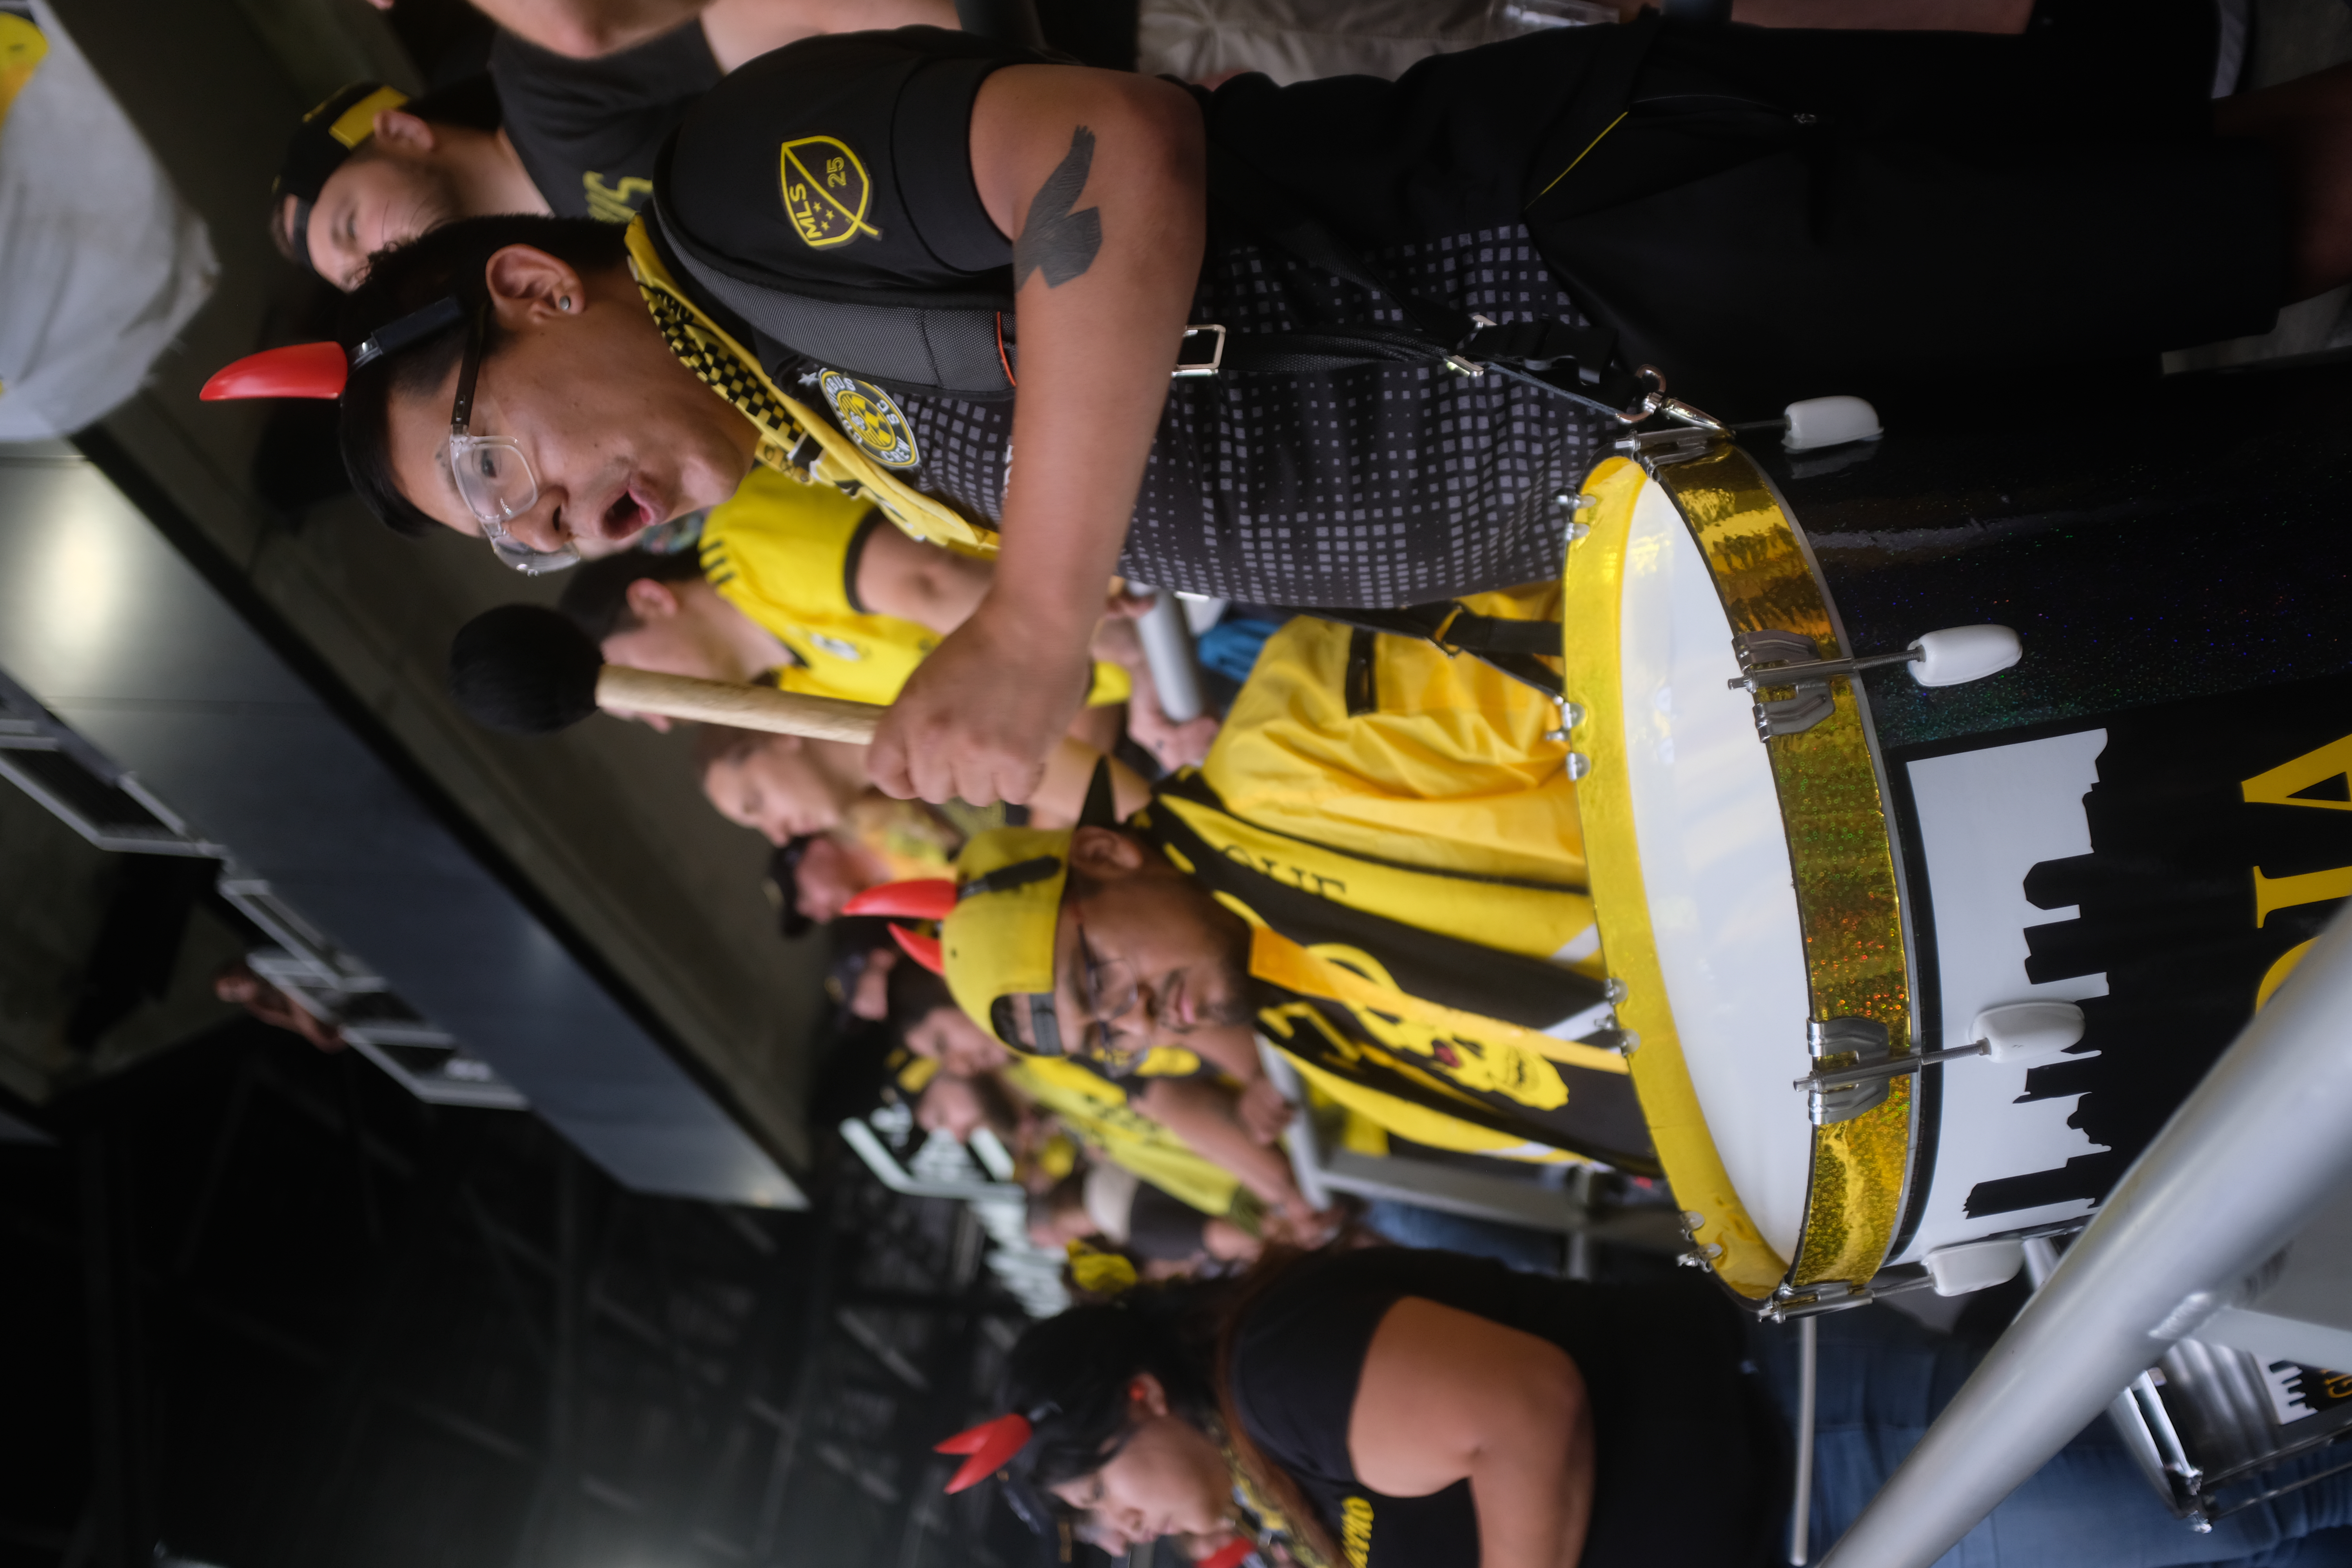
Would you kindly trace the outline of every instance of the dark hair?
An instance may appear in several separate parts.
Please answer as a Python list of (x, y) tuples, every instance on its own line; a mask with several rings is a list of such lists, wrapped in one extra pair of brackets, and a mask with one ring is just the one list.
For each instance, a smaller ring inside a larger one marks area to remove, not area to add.
[(593, 641), (600, 644), (614, 634), (635, 629), (640, 623), (626, 601), (630, 586), (640, 580), (671, 583), (702, 579), (698, 554), (691, 550), (665, 554), (640, 550), (631, 550), (587, 563), (570, 573), (557, 607), (575, 623)]
[(1036, 1428), (1031, 1441), (1007, 1468), (1032, 1511), (1052, 1507), (1043, 1490), (1102, 1468), (1106, 1449), (1128, 1429), (1128, 1387), (1138, 1373), (1149, 1372), (1164, 1385), (1171, 1412), (1223, 1441), (1249, 1480), (1308, 1550), (1328, 1565), (1345, 1563), (1328, 1526), (1294, 1477), (1266, 1458), (1250, 1438), (1233, 1394), (1231, 1363), (1234, 1342), (1250, 1308), (1304, 1256), (1294, 1248), (1269, 1247), (1246, 1276), (1236, 1281), (1184, 1281), (1134, 1287), (1110, 1305), (1075, 1308), (1028, 1329), (1011, 1352), (1000, 1396), (1003, 1408), (1027, 1415)]
[[(366, 279), (345, 300), (338, 336), (348, 350), (390, 323), (447, 297), (456, 297), (470, 313), (488, 304), (487, 265), (495, 253), (515, 244), (534, 247), (585, 273), (621, 267), (626, 255), (621, 228), (597, 220), (502, 214), (448, 224), (373, 257)], [(394, 395), (417, 395), (437, 388), (461, 358), (466, 332), (461, 322), (352, 373), (341, 399), (340, 447), (352, 485), (371, 511), (397, 532), (427, 536), (441, 526), (399, 491), (388, 450), (388, 415)], [(486, 327), (485, 361), (495, 353), (500, 341), (494, 319)]]
[(1058, 1212), (1073, 1209), (1083, 1211), (1085, 1205), (1086, 1167), (1081, 1166), (1058, 1180), (1047, 1190), (1030, 1194), (1027, 1202), (1027, 1219), (1032, 1226), (1053, 1219)]
[[(327, 121), (379, 85), (373, 82), (352, 83), (311, 111), (295, 132), (271, 193), (268, 228), (274, 245), (284, 258), (310, 270), (303, 248), (297, 247), (288, 224), (297, 211), (307, 218), (310, 204), (329, 178), (345, 163), (379, 154), (373, 146), (373, 134), (340, 154), (323, 142)], [(490, 75), (484, 71), (400, 103), (397, 109), (428, 123), (495, 133), (503, 122), (502, 105)]]
[[(780, 934), (787, 940), (795, 940), (806, 933), (815, 923), (798, 908), (797, 869), (814, 836), (803, 834), (776, 847), (770, 858), (766, 879), (777, 903)], [(854, 970), (844, 974), (844, 953), (848, 950), (837, 940), (828, 978), (842, 979), (843, 995), (836, 1000), (846, 1001), (848, 990), (866, 965), (861, 956)]]
[(1129, 1428), (1129, 1387), (1139, 1373), (1153, 1374), (1166, 1390), (1171, 1412), (1208, 1432), (1216, 1432), (1221, 1422), (1212, 1383), (1216, 1332), (1222, 1318), (1211, 1289), (1185, 1285), (1134, 1288), (1111, 1305), (1076, 1307), (1034, 1325), (1019, 1339), (1008, 1359), (1002, 1396), (1003, 1408), (1027, 1416), (1034, 1426), (1031, 1441), (1007, 1468), (1011, 1478), (1035, 1492), (1090, 1473), (1105, 1464), (1105, 1450)]
[(919, 963), (904, 960), (894, 966), (887, 979), (887, 1022), (903, 1036), (940, 1008), (957, 1005), (944, 979)]

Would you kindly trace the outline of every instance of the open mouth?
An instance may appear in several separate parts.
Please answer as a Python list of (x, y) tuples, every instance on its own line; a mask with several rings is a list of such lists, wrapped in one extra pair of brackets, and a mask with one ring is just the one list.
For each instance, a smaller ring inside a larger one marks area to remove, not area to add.
[(641, 493), (643, 479), (633, 479), (604, 510), (602, 517), (602, 530), (606, 539), (617, 542), (628, 539), (652, 526), (659, 520), (649, 501)]

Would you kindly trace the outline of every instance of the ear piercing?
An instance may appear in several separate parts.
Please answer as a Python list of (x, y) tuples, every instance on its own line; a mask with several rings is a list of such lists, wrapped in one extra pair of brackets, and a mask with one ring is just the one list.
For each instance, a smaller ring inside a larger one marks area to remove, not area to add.
[(572, 299), (569, 296), (564, 296), (560, 299), (560, 309), (567, 312), (571, 311), (572, 308)]

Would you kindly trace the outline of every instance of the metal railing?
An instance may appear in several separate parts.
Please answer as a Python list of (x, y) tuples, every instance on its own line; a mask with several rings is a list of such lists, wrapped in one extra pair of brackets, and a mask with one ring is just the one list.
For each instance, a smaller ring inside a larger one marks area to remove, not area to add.
[[(2352, 1177), (2352, 920), (2338, 918), (2127, 1172), (2098, 1214), (1923, 1439), (1823, 1561), (1824, 1568), (1927, 1568), (2179, 1341), (2231, 1300), (2239, 1285), (2291, 1237), (2310, 1212)], [(2225, 1172), (2250, 1173), (2248, 1180), (2218, 1179)]]

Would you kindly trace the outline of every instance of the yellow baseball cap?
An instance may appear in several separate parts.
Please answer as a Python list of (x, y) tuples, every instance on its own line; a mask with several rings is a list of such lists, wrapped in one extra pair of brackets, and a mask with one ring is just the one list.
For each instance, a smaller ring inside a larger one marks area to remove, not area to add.
[[(953, 882), (939, 879), (886, 884), (862, 891), (845, 906), (849, 914), (916, 917), (940, 922), (937, 939), (893, 925), (898, 943), (917, 962), (943, 975), (958, 1005), (992, 1035), (1022, 1054), (1059, 1057), (1068, 1051), (1055, 1007), (1055, 934), (1067, 879), (1072, 831), (1009, 827), (982, 832), (971, 839), (955, 862)], [(1077, 826), (1118, 826), (1108, 761), (1097, 763)]]
[[(1066, 886), (1071, 832), (1003, 827), (976, 835), (955, 861), (957, 901), (941, 923), (940, 937), (945, 978), (957, 1002), (970, 1016), (1011, 1047), (1027, 1054), (1060, 1056), (1063, 1047), (1054, 1004), (1055, 940), (1062, 898)], [(1019, 1026), (1025, 1014), (1030, 1027), (1024, 1037)]]

